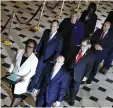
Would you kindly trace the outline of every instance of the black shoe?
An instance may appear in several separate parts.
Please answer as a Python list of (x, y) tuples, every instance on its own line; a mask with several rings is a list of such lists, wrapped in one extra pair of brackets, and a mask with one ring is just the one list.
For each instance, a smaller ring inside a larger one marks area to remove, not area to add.
[(70, 100), (69, 103), (70, 106), (74, 106), (75, 102), (75, 100)]
[(106, 67), (102, 66), (104, 67), (101, 67), (99, 71), (100, 73), (105, 74), (107, 73), (107, 71)]
[(66, 101), (67, 101), (71, 98), (67, 95), (62, 98)]
[(91, 82), (86, 81), (86, 86), (90, 86), (91, 84)]

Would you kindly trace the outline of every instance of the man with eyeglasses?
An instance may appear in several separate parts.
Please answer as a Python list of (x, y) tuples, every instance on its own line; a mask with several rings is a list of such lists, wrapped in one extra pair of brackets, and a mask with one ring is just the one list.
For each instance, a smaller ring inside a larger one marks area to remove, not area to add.
[(36, 107), (58, 107), (63, 99), (63, 97), (65, 93), (67, 87), (68, 77), (69, 79), (68, 74), (68, 72), (64, 69), (63, 65), (65, 60), (63, 56), (58, 56), (56, 60), (52, 66), (50, 63), (49, 67), (47, 64), (43, 71), (43, 73), (40, 77), (40, 81), (36, 84), (35, 89), (33, 89), (33, 95), (37, 97), (36, 102)]
[(60, 34), (57, 30), (59, 25), (59, 22), (57, 20), (53, 20), (51, 23), (51, 27), (50, 28), (52, 29), (47, 29), (45, 30), (41, 39), (39, 43), (36, 51), (37, 53), (37, 55), (39, 59), (39, 63), (38, 63), (36, 72), (32, 79), (30, 84), (29, 89), (32, 89), (35, 85), (38, 80), (39, 80), (39, 76), (40, 76), (44, 67), (48, 62), (53, 61), (57, 58), (56, 57), (60, 55), (61, 54), (62, 46), (62, 39)]
[(70, 76), (69, 89), (68, 87), (69, 91), (68, 90), (69, 94), (69, 98), (68, 96), (69, 105), (73, 106), (75, 102), (75, 97), (77, 94), (79, 90), (79, 88), (81, 84), (82, 80), (85, 81), (87, 80), (92, 69), (94, 61), (95, 55), (93, 51), (94, 50), (90, 50), (91, 45), (89, 40), (88, 39), (84, 39), (81, 44), (80, 49), (77, 53), (76, 49), (75, 52), (74, 52), (70, 55), (71, 59), (70, 57), (69, 61), (67, 61), (66, 66), (67, 66), (69, 70)]

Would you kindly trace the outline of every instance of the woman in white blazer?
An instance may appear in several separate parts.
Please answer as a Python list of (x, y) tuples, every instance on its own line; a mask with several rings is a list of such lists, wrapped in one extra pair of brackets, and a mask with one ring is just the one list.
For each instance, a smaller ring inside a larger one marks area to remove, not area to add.
[(33, 52), (34, 52), (35, 49), (37, 44), (35, 40), (31, 39), (28, 39), (26, 42), (26, 44), (25, 49), (21, 49), (19, 50), (18, 51), (14, 60), (13, 64), (11, 64), (11, 65), (8, 72), (9, 73), (13, 72), (14, 73), (21, 76), (22, 78), (22, 80), (16, 84), (14, 84), (16, 85), (12, 87), (13, 95), (13, 100), (11, 104), (11, 107), (13, 107), (19, 104), (22, 99), (24, 93), (26, 93), (28, 85), (29, 85), (30, 78), (35, 74), (35, 71), (38, 63), (38, 59)]

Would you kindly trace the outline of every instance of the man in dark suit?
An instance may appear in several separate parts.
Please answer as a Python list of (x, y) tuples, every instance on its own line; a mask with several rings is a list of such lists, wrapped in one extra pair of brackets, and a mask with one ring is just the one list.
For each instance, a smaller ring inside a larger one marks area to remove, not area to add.
[(91, 1), (90, 5), (89, 5), (87, 10), (84, 10), (80, 18), (80, 20), (84, 22), (84, 27), (85, 25), (84, 29), (85, 27), (84, 31), (85, 33), (84, 34), (84, 38), (88, 38), (94, 31), (97, 20), (97, 15), (95, 14), (96, 8), (96, 4), (92, 2)]
[(63, 39), (63, 45), (62, 54), (65, 58), (67, 61), (68, 53), (69, 53), (76, 48), (79, 48), (76, 46), (80, 45), (84, 37), (84, 23), (81, 21), (79, 21), (79, 13), (78, 11), (74, 11), (71, 13), (71, 17), (69, 18), (65, 18), (61, 23), (58, 30), (60, 31), (58, 32), (61, 32)]
[(69, 60), (67, 64), (68, 69), (69, 68), (71, 80), (70, 79), (69, 90), (70, 88), (69, 92), (70, 90), (69, 99), (69, 103), (72, 107), (73, 106), (75, 101), (75, 97), (77, 94), (79, 90), (80, 85), (83, 79), (83, 81), (86, 81), (89, 76), (90, 73), (92, 69), (95, 57), (94, 52), (91, 50), (89, 50), (91, 46), (90, 41), (88, 39), (84, 39), (82, 43), (81, 42), (81, 47), (78, 53), (76, 50), (72, 55), (71, 53), (71, 57), (73, 58), (69, 59)]
[(36, 83), (38, 81), (39, 77), (40, 76), (43, 69), (47, 62), (52, 61), (53, 61), (57, 58), (56, 57), (60, 55), (62, 50), (62, 39), (60, 33), (57, 31), (59, 23), (57, 20), (53, 20), (51, 24), (51, 31), (50, 29), (46, 29), (43, 34), (42, 38), (39, 43), (37, 48), (37, 52), (39, 60), (39, 61), (36, 72), (32, 79), (30, 84), (30, 88), (34, 88), (33, 87)]
[[(99, 72), (103, 73), (101, 74), (106, 74), (111, 66), (112, 66), (113, 56), (113, 45), (112, 43), (112, 48), (110, 50), (107, 54), (105, 58), (104, 57), (104, 62), (102, 67), (100, 68)], [(111, 12), (109, 13), (107, 19), (106, 17), (106, 21), (110, 21), (111, 23), (111, 28), (110, 29), (113, 33), (113, 11), (109, 11)]]
[(36, 84), (35, 89), (33, 89), (33, 92), (34, 96), (37, 96), (36, 103), (36, 107), (48, 107), (55, 106), (53, 107), (57, 106), (56, 107), (60, 105), (60, 103), (63, 99), (63, 97), (65, 93), (67, 86), (68, 77), (68, 73), (66, 71), (62, 66), (64, 63), (64, 57), (62, 56), (58, 56), (56, 60), (55, 65), (52, 66), (48, 68), (46, 64), (46, 66), (43, 71), (43, 75), (40, 77), (40, 81)]
[(113, 44), (113, 34), (111, 30), (109, 30), (110, 28), (111, 23), (108, 21), (106, 21), (103, 25), (102, 29), (97, 29), (93, 35), (91, 40), (92, 44), (96, 51), (96, 53), (95, 51), (96, 57), (95, 62), (91, 73), (89, 78), (88, 79), (87, 84), (91, 84), (92, 81), (97, 72), (99, 65), (105, 57), (106, 55), (110, 50)]

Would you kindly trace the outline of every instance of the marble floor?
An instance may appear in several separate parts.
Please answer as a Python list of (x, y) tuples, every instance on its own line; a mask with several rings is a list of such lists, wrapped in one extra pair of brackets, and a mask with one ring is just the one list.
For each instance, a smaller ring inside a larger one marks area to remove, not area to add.
[[(43, 1), (18, 1), (20, 2), (14, 1), (2, 1), (1, 4), (1, 26), (2, 28), (14, 10), (16, 15), (18, 16), (19, 20), (26, 24), (20, 24), (16, 17), (14, 17), (14, 19), (11, 30), (10, 34), (8, 37), (9, 23), (7, 26), (3, 31), (1, 34), (1, 41), (7, 39), (7, 36), (13, 44), (9, 47), (5, 46), (1, 43), (1, 76), (4, 76), (7, 70), (12, 62), (14, 56), (17, 50), (21, 48), (24, 48), (24, 43), (28, 38), (32, 38), (39, 42), (44, 30), (50, 27), (50, 21), (54, 19), (56, 15), (58, 15), (60, 11), (61, 5), (63, 3), (59, 3), (59, 5), (54, 9), (49, 8), (45, 7), (43, 17), (41, 18), (40, 25), (41, 28), (40, 31), (34, 31), (30, 29), (24, 29), (27, 27), (36, 25), (38, 22), (39, 15), (40, 11), (35, 17), (35, 18), (28, 23), (27, 24), (24, 22), (27, 22), (34, 14), (42, 2)], [(94, 80), (91, 85), (92, 86), (85, 86), (85, 85), (80, 88), (79, 92), (76, 97), (74, 107), (84, 107), (84, 108), (88, 107), (92, 107), (103, 108), (101, 107), (112, 108), (113, 106), (113, 67), (111, 67), (106, 75), (104, 75), (98, 72)], [(102, 25), (108, 14), (112, 9), (113, 12), (113, 2), (111, 1), (101, 1), (98, 6), (96, 13), (98, 16), (98, 20), (96, 26), (97, 28), (101, 28)], [(6, 83), (2, 81), (1, 82), (1, 103), (0, 107), (7, 107), (11, 104), (12, 96), (10, 86)], [(62, 14), (62, 18), (64, 18), (69, 17), (71, 10), (77, 8), (78, 1), (72, 3), (72, 1), (67, 2), (67, 0), (64, 5), (64, 9)], [(22, 107), (33, 107), (35, 106), (34, 99), (31, 95), (28, 94), (26, 99), (19, 105)], [(83, 1), (80, 4), (80, 12), (87, 8), (87, 3)], [(58, 1), (48, 1), (48, 5), (53, 8)], [(61, 104), (61, 107), (70, 107), (67, 102), (63, 101)]]

